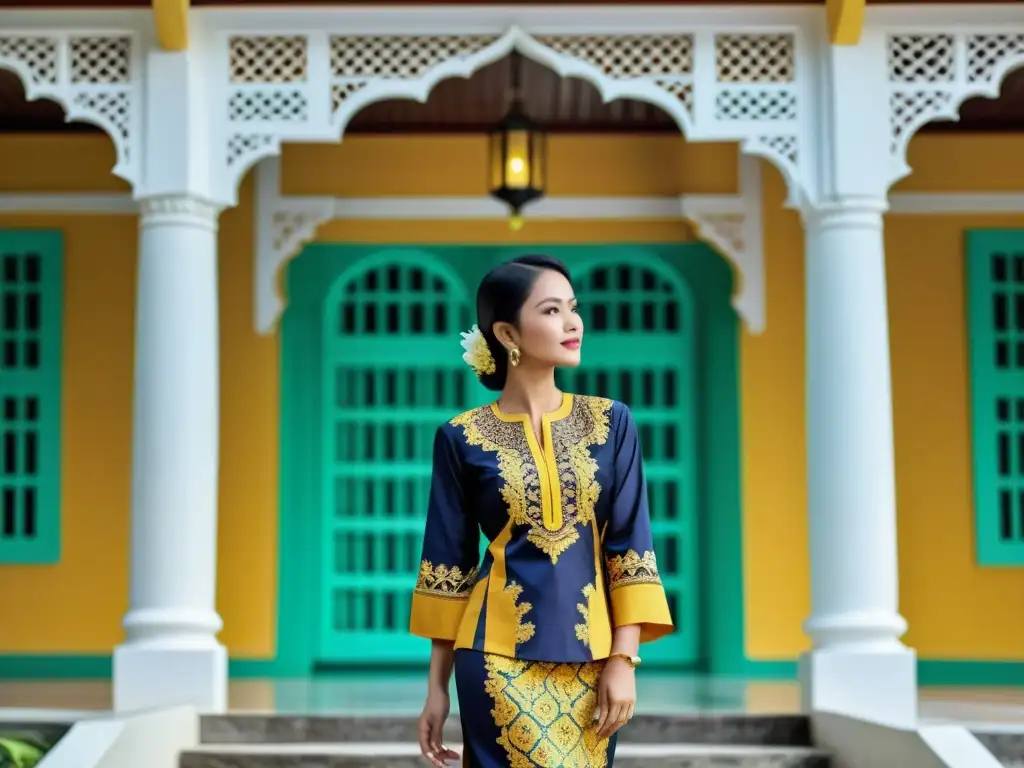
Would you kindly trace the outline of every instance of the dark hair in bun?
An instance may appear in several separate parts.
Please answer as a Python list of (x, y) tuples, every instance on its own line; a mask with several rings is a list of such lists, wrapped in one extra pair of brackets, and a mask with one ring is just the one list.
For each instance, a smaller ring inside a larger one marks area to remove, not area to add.
[(480, 376), (481, 382), (490, 390), (499, 391), (504, 388), (508, 371), (508, 353), (498, 341), (493, 330), (494, 323), (503, 322), (517, 325), (522, 308), (540, 274), (545, 270), (555, 271), (563, 276), (571, 283), (570, 272), (563, 262), (546, 255), (532, 254), (518, 257), (495, 267), (484, 276), (477, 290), (477, 323), (495, 362), (495, 372)]

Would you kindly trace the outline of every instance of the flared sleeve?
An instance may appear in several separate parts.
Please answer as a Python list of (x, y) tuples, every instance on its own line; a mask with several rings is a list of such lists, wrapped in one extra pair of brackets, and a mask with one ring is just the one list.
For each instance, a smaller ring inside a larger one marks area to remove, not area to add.
[(468, 514), (462, 460), (452, 434), (443, 426), (437, 430), (434, 439), (432, 473), (420, 568), (412, 600), (410, 616), (410, 633), (432, 639), (454, 641), (472, 589), (477, 579), (479, 554), (479, 529), (475, 520)]
[(674, 631), (668, 604), (656, 561), (641, 450), (635, 422), (628, 408), (617, 402), (613, 433), (615, 442), (614, 482), (611, 515), (602, 545), (606, 568), (614, 626), (641, 625), (641, 643), (655, 640)]

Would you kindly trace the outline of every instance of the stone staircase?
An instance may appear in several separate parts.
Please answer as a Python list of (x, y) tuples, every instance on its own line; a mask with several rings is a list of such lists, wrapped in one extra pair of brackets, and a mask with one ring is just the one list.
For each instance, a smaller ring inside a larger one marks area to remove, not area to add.
[[(423, 768), (427, 763), (419, 754), (414, 717), (305, 717), (281, 715), (227, 715), (203, 717), (201, 727), (201, 747), (181, 754), (180, 768)], [(737, 715), (690, 716), (638, 716), (621, 733), (614, 768), (830, 768), (829, 756), (812, 747), (808, 720), (801, 716), (759, 716)], [(457, 749), (461, 741), (457, 716), (452, 715), (446, 729), (446, 743)]]

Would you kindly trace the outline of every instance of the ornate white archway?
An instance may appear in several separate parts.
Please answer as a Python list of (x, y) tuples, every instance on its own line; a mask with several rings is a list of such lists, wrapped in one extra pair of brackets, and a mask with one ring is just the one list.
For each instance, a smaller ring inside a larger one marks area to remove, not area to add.
[(227, 119), (213, 145), (223, 164), (223, 185), (217, 196), (233, 201), (240, 178), (258, 160), (278, 154), (283, 141), (338, 141), (354, 114), (371, 103), (392, 99), (426, 100), (432, 88), (443, 79), (466, 76), (516, 50), (566, 77), (580, 77), (594, 84), (606, 101), (627, 97), (656, 105), (672, 117), (690, 141), (738, 141), (744, 153), (765, 157), (782, 170), (794, 199), (810, 196), (812, 152), (807, 151), (807, 125), (813, 125), (807, 95), (813, 75), (806, 49), (807, 27), (819, 21), (818, 15), (798, 9), (775, 9), (772, 25), (741, 25), (731, 16), (704, 8), (677, 8), (656, 12), (619, 7), (582, 15), (576, 10), (525, 9), (510, 20), (507, 8), (474, 8), (472, 13), (440, 9), (406, 9), (400, 20), (385, 9), (298, 13), (266, 19), (268, 32), (241, 33), (228, 28), (229, 15), (213, 15), (212, 24), (226, 27), (217, 33), (219, 55), (226, 75), (222, 94), (210, 103), (227, 104)]
[(27, 100), (50, 99), (61, 105), (68, 121), (81, 121), (96, 125), (109, 135), (115, 145), (117, 161), (111, 172), (133, 185), (139, 180), (141, 136), (141, 76), (139, 35), (134, 31), (107, 29), (88, 30), (83, 28), (63, 29), (35, 26), (23, 28), (11, 27), (0, 28), (0, 67), (14, 72), (22, 81)]
[[(258, 164), (255, 219), (254, 322), (258, 334), (273, 334), (286, 302), (279, 289), (282, 267), (315, 237), (318, 226), (336, 218), (393, 219), (506, 219), (507, 213), (499, 203), (488, 198), (381, 198), (359, 199), (318, 196), (283, 196), (280, 190), (279, 159), (267, 158)], [(762, 185), (760, 162), (757, 158), (740, 156), (739, 190), (733, 194), (646, 198), (548, 198), (530, 209), (530, 218), (599, 219), (641, 219), (680, 216), (694, 224), (702, 238), (717, 249), (732, 265), (737, 278), (732, 305), (751, 333), (763, 332), (766, 320), (765, 275), (761, 217)]]

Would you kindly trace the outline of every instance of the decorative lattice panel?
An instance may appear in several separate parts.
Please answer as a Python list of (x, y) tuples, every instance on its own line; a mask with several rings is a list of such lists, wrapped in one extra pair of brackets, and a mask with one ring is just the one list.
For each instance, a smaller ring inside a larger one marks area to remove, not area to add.
[(52, 563), (60, 559), (60, 444), (62, 271), (60, 235), (55, 232), (0, 232), (0, 563)]
[(967, 278), (974, 472), (973, 476), (977, 532), (976, 543), (979, 563), (987, 565), (1024, 565), (1024, 231), (981, 230), (968, 233)]
[(53, 99), (64, 107), (68, 119), (96, 124), (111, 136), (117, 151), (117, 163), (113, 172), (132, 183), (138, 180), (140, 128), (139, 79), (141, 75), (135, 59), (136, 42), (132, 34), (76, 34), (68, 32), (21, 32), (0, 29), (0, 66), (7, 67), (20, 74), (28, 99), (44, 98)]
[(330, 61), (332, 113), (336, 112), (351, 95), (368, 86), (375, 80), (414, 80), (422, 77), (435, 67), (449, 61), (459, 61), (484, 49), (496, 41), (496, 36), (465, 35), (419, 36), (354, 36), (339, 35), (330, 37)]
[[(416, 580), (430, 483), (433, 436), (439, 424), (489, 398), (460, 357), (457, 339), (471, 322), (466, 290), (423, 254), (416, 261), (397, 255), (393, 260), (378, 261), (345, 281), (324, 306), (322, 417), (323, 429), (322, 596), (319, 659), (332, 662), (365, 660), (367, 655), (392, 661), (422, 659), (423, 646), (408, 636), (409, 585)], [(474, 271), (468, 254), (466, 266)]]
[(539, 36), (536, 41), (568, 58), (582, 61), (594, 67), (606, 77), (615, 80), (647, 80), (677, 98), (687, 115), (692, 116), (694, 91), (694, 36), (690, 34), (675, 35), (575, 36)]
[(894, 32), (887, 37), (886, 50), (889, 87), (890, 132), (894, 179), (908, 170), (905, 161), (906, 148), (911, 138), (919, 128), (931, 121), (955, 119), (961, 102), (973, 96), (997, 97), (1003, 75), (1024, 60), (1024, 27), (1018, 31), (982, 32)]
[(645, 650), (645, 658), (683, 663), (697, 660), (700, 633), (697, 571), (699, 554), (693, 446), (695, 428), (691, 380), (694, 349), (689, 307), (676, 280), (658, 267), (640, 262), (632, 252), (613, 264), (580, 264), (574, 275), (577, 294), (586, 323), (585, 364), (578, 369), (558, 371), (559, 384), (568, 391), (604, 396), (626, 402), (636, 420), (643, 450), (656, 551), (669, 602), (678, 632)]

